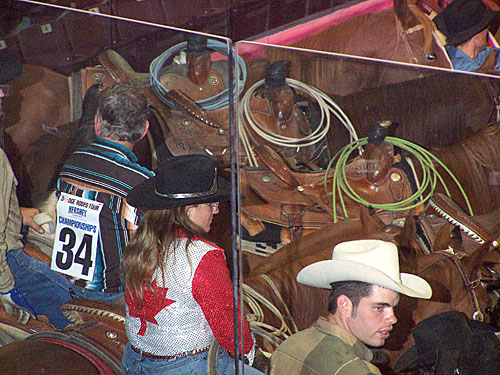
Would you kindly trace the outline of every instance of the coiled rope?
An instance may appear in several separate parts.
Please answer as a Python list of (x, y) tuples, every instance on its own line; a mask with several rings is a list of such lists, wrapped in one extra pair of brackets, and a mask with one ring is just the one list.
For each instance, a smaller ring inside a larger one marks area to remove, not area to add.
[[(334, 222), (337, 223), (337, 211), (336, 200), (337, 194), (345, 217), (347, 216), (343, 195), (344, 192), (348, 197), (354, 201), (369, 207), (391, 211), (402, 211), (411, 209), (428, 201), (432, 197), (439, 179), (447, 195), (450, 196), (448, 188), (442, 177), (436, 169), (435, 163), (443, 168), (456, 184), (465, 200), (468, 209), (471, 215), (473, 215), (472, 209), (470, 203), (466, 194), (460, 183), (447, 166), (434, 155), (424, 148), (416, 144), (409, 141), (394, 137), (386, 137), (385, 141), (406, 151), (413, 155), (420, 163), (422, 167), (422, 181), (419, 181), (419, 186), (416, 192), (406, 199), (393, 203), (378, 204), (367, 201), (359, 196), (349, 184), (346, 174), (346, 165), (352, 152), (368, 143), (368, 138), (363, 138), (352, 142), (341, 149), (336, 154), (331, 160), (327, 168), (324, 179), (324, 185), (326, 193), (333, 210)], [(328, 175), (335, 161), (337, 161), (334, 168), (332, 191), (328, 192)], [(429, 189), (428, 193), (424, 195), (426, 189)]]
[[(266, 339), (275, 346), (277, 346), (292, 334), (294, 333), (287, 324), (283, 315), (277, 307), (275, 306), (267, 299), (247, 284), (243, 284), (242, 287), (243, 295), (243, 299), (249, 309), (252, 313), (255, 319), (249, 322), (252, 329), (252, 331)], [(263, 306), (267, 307), (278, 319), (281, 327), (277, 328), (264, 322), (264, 313), (262, 307)], [(294, 322), (291, 323), (294, 325), (296, 332), (296, 327)]]
[(291, 87), (312, 97), (318, 104), (321, 111), (321, 117), (319, 126), (310, 134), (302, 138), (286, 137), (272, 132), (264, 128), (255, 118), (250, 108), (250, 100), (254, 92), (265, 83), (265, 80), (260, 80), (249, 88), (241, 100), (239, 115), (239, 119), (240, 139), (250, 166), (254, 167), (258, 166), (257, 160), (251, 146), (250, 137), (253, 143), (258, 145), (258, 143), (247, 130), (250, 128), (261, 137), (270, 143), (281, 146), (295, 148), (310, 146), (315, 144), (325, 138), (330, 128), (330, 113), (334, 114), (337, 118), (348, 131), (350, 135), (350, 142), (354, 141), (358, 139), (357, 134), (351, 122), (347, 116), (342, 110), (331, 98), (321, 91), (314, 87), (293, 79), (287, 78), (286, 83)]
[[(175, 106), (173, 102), (164, 96), (168, 91), (159, 80), (160, 76), (161, 70), (171, 57), (179, 52), (187, 49), (187, 42), (182, 42), (168, 49), (152, 61), (150, 65), (150, 84), (154, 92), (162, 102), (173, 108)], [(194, 102), (205, 110), (210, 111), (222, 108), (227, 107), (229, 102), (228, 93), (228, 88), (211, 97)], [(235, 98), (240, 95), (244, 87), (247, 76), (246, 66), (244, 60), (239, 56), (237, 56), (237, 62), (236, 77), (238, 77), (238, 85), (235, 81), (234, 86), (233, 94)], [(213, 39), (207, 39), (207, 48), (222, 54), (228, 57), (227, 48), (227, 44)]]

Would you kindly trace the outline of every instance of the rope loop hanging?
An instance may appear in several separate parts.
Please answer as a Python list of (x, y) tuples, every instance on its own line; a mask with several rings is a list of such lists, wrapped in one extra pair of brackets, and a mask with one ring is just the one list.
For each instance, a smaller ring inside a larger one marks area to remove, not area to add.
[[(187, 49), (187, 42), (182, 42), (168, 49), (152, 61), (150, 65), (150, 84), (153, 91), (162, 102), (171, 107), (175, 107), (174, 103), (166, 98), (165, 95), (168, 91), (160, 81), (160, 74), (163, 67), (170, 61), (171, 57), (177, 55), (178, 53)], [(227, 88), (217, 94), (211, 97), (194, 102), (205, 110), (210, 111), (227, 107), (229, 102), (229, 92)], [(247, 77), (247, 72), (244, 60), (239, 56), (237, 58), (236, 77), (238, 77), (238, 82), (234, 82), (234, 88), (233, 93), (235, 100), (243, 90)], [(207, 39), (207, 46), (208, 49), (218, 52), (227, 57), (228, 55), (227, 48), (227, 44), (213, 39)]]
[[(364, 138), (354, 141), (347, 145), (337, 152), (328, 165), (324, 180), (324, 187), (333, 210), (334, 222), (337, 222), (337, 208), (336, 199), (338, 195), (340, 205), (343, 212), (343, 216), (347, 217), (347, 213), (344, 200), (344, 194), (351, 199), (356, 202), (371, 208), (380, 209), (390, 211), (403, 211), (408, 210), (423, 204), (429, 200), (433, 195), (438, 181), (441, 183), (447, 195), (451, 196), (446, 184), (442, 177), (436, 169), (436, 165), (440, 166), (448, 174), (459, 189), (466, 202), (470, 214), (473, 215), (472, 209), (466, 193), (458, 180), (446, 165), (434, 155), (421, 146), (406, 140), (394, 137), (386, 137), (385, 141), (408, 152), (421, 164), (422, 170), (422, 181), (419, 181), (419, 186), (416, 192), (406, 199), (392, 203), (373, 203), (366, 200), (359, 196), (349, 184), (346, 173), (346, 166), (352, 152), (368, 143), (368, 138)], [(328, 179), (329, 171), (334, 169), (333, 177), (332, 190), (328, 191)], [(429, 189), (427, 193), (424, 192)]]
[[(310, 134), (302, 138), (287, 137), (271, 132), (260, 124), (255, 118), (250, 108), (250, 100), (254, 92), (263, 85), (265, 84), (265, 80), (258, 81), (247, 90), (240, 103), (239, 118), (240, 135), (243, 147), (246, 153), (251, 166), (258, 166), (255, 156), (252, 156), (249, 128), (269, 143), (280, 146), (295, 148), (304, 147), (316, 144), (325, 138), (330, 129), (331, 117), (332, 113), (347, 130), (349, 134), (351, 142), (358, 139), (357, 133), (348, 117), (342, 110), (330, 97), (320, 90), (314, 87), (299, 81), (287, 77), (286, 82), (289, 86), (298, 91), (306, 94), (314, 99), (320, 108), (321, 116), (319, 126)], [(253, 143), (258, 145), (255, 139), (252, 139)]]

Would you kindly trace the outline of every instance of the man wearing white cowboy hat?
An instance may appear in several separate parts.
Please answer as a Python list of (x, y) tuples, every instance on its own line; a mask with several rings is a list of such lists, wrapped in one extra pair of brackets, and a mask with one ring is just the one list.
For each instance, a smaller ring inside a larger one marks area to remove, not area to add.
[(500, 12), (490, 10), (486, 10), (480, 0), (455, 0), (433, 19), (437, 27), (446, 37), (447, 43), (446, 48), (454, 69), (466, 71), (493, 74), (497, 74), (500, 70), (500, 62), (498, 59), (498, 48), (491, 47), (487, 47), (487, 35), (489, 27), (494, 18), (498, 17)]
[(295, 334), (290, 337), (275, 350), (271, 358), (269, 374), (274, 375), (313, 374), (358, 375), (381, 374), (378, 368), (371, 363), (374, 354), (364, 345), (378, 347), (384, 344), (397, 320), (394, 314), (394, 307), (399, 303), (399, 293), (412, 297), (429, 299), (432, 295), (431, 287), (425, 280), (415, 275), (399, 272), (398, 249), (393, 243), (377, 240), (357, 240), (340, 243), (334, 249), (331, 260), (317, 262), (302, 269), (297, 276), (297, 281), (303, 284), (327, 289), (331, 289), (328, 306), (329, 313), (327, 318), (320, 317), (315, 326)]

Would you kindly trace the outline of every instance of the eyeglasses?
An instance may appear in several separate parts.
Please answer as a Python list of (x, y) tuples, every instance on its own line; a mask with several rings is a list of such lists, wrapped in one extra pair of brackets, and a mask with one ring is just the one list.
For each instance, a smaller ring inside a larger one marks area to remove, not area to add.
[(218, 208), (219, 206), (219, 202), (214, 202), (210, 203), (208, 203), (206, 204), (212, 208)]

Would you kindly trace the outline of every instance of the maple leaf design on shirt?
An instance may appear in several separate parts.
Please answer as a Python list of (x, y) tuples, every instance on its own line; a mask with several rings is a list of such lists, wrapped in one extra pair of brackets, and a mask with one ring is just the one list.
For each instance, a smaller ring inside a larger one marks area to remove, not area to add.
[(129, 308), (129, 315), (140, 319), (141, 325), (138, 335), (140, 336), (144, 336), (147, 326), (147, 322), (159, 325), (155, 318), (155, 317), (159, 312), (176, 301), (166, 298), (168, 288), (159, 287), (156, 282), (155, 279), (152, 284), (154, 291), (151, 288), (143, 286), (143, 303), (141, 308), (138, 307), (137, 302), (137, 298), (129, 292), (126, 292), (125, 299)]

